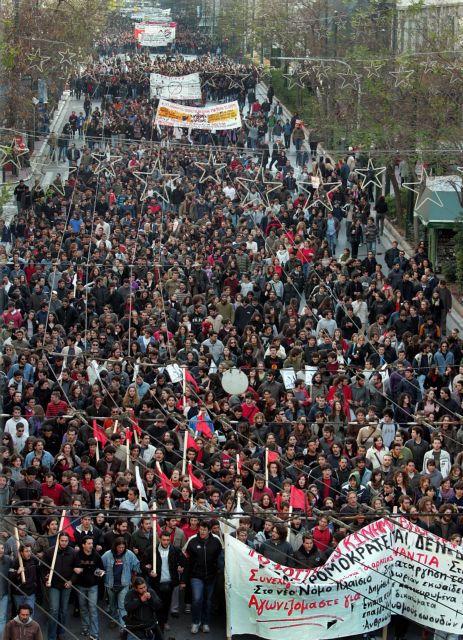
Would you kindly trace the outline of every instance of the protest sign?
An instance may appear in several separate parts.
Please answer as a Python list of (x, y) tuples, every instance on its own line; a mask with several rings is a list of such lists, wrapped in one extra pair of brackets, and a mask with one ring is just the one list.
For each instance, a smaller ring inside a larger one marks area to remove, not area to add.
[(399, 614), (422, 625), (448, 633), (461, 634), (463, 630), (463, 551), (400, 517), (394, 522), (388, 519), (381, 519), (346, 537), (338, 546), (325, 565), (314, 569), (300, 569), (285, 567), (266, 558), (230, 536), (226, 540), (226, 596), (230, 628), (227, 634), (252, 634), (272, 640), (279, 638), (284, 628), (285, 640), (300, 640), (302, 632), (306, 640), (319, 640), (369, 633), (388, 624), (392, 614)]
[(139, 41), (141, 46), (146, 46), (155, 47), (166, 46), (172, 43), (175, 39), (176, 23), (165, 23), (145, 22), (147, 23), (142, 23), (135, 28), (136, 37)]
[(155, 73), (150, 73), (150, 94), (151, 98), (156, 97), (172, 100), (198, 100), (202, 97), (199, 73), (194, 73), (182, 76), (166, 76)]
[(280, 371), (285, 389), (290, 390), (295, 388), (296, 378), (296, 374), (294, 368), (285, 368)]
[(241, 120), (239, 108), (237, 101), (217, 105), (203, 108), (192, 107), (180, 105), (161, 99), (159, 103), (156, 115), (155, 124), (163, 126), (179, 126), (197, 129), (216, 130), (233, 129), (241, 127)]

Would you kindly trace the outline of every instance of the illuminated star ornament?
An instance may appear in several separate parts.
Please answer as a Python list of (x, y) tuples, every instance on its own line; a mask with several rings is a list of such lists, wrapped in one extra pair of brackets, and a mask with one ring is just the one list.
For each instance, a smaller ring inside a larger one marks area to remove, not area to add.
[(122, 156), (108, 156), (105, 152), (96, 152), (92, 153), (91, 157), (95, 159), (96, 165), (95, 169), (93, 170), (95, 175), (99, 175), (101, 173), (106, 172), (114, 178), (116, 178), (115, 165), (122, 160)]
[(394, 86), (395, 88), (402, 87), (400, 86), (406, 87), (410, 85), (411, 81), (411, 77), (414, 73), (414, 69), (408, 69), (401, 67), (396, 71), (389, 72), (391, 76), (395, 79)]
[(166, 189), (167, 185), (166, 183), (170, 180), (174, 180), (180, 176), (180, 174), (161, 174), (157, 181), (163, 180), (162, 191), (160, 187), (155, 185), (150, 185), (149, 182), (154, 180), (152, 177), (155, 172), (159, 172), (159, 162), (155, 162), (150, 171), (133, 171), (133, 174), (138, 181), (143, 185), (143, 190), (140, 196), (140, 201), (144, 201), (152, 197), (156, 196), (168, 205), (170, 203)]
[(76, 54), (72, 52), (68, 49), (64, 50), (66, 51), (58, 51), (58, 55), (60, 56), (59, 64), (61, 65), (65, 65), (72, 66), (74, 63), (72, 59), (76, 57)]
[(452, 85), (459, 82), (463, 82), (463, 80), (462, 69), (460, 65), (452, 64), (454, 65), (448, 65), (445, 69), (451, 73), (450, 81), (449, 81), (451, 85)]
[(30, 61), (29, 69), (31, 70), (35, 68), (42, 73), (44, 69), (43, 68), (44, 64), (51, 59), (49, 56), (42, 56), (40, 50), (41, 49), (33, 49), (30, 54), (26, 54), (26, 58)]
[(12, 141), (11, 145), (0, 145), (0, 167), (2, 167), (6, 164), (10, 163), (16, 167), (19, 172), (23, 168), (19, 160), (23, 156), (28, 155), (29, 151), (28, 147), (20, 148), (15, 147), (15, 141)]
[(305, 85), (302, 79), (305, 74), (302, 75), (297, 73), (293, 73), (295, 74), (283, 74), (283, 76), (288, 82), (288, 90), (290, 90), (295, 87), (299, 87), (304, 90), (305, 86)]
[[(315, 199), (311, 202), (309, 204), (310, 207), (314, 207), (318, 202), (329, 210), (333, 212), (333, 207), (330, 200), (329, 195), (342, 185), (342, 181), (331, 183), (324, 183), (322, 175), (319, 168), (317, 171), (317, 175), (312, 177), (312, 184), (316, 191), (314, 194)], [(326, 190), (328, 186), (329, 190)]]
[(357, 89), (360, 84), (360, 81), (362, 76), (355, 72), (350, 73), (336, 73), (337, 77), (341, 79), (342, 83), (341, 85), (341, 89), (350, 88)]
[(374, 167), (371, 157), (368, 161), (367, 168), (359, 169), (355, 169), (356, 173), (363, 177), (361, 184), (361, 189), (364, 190), (368, 185), (372, 184), (382, 189), (382, 184), (379, 178), (386, 170), (386, 166), (378, 167)]
[[(210, 180), (215, 182), (218, 184), (222, 181), (219, 173), (223, 168), (227, 166), (226, 163), (217, 163), (213, 155), (212, 151), (210, 151), (209, 157), (207, 162), (195, 162), (194, 164), (202, 171), (202, 175), (200, 176), (199, 181), (201, 184)], [(211, 175), (215, 172), (215, 176)]]
[(433, 191), (428, 187), (428, 191), (432, 193), (434, 197), (426, 196), (424, 197), (428, 176), (427, 169), (423, 166), (420, 180), (417, 182), (403, 183), (403, 187), (408, 190), (414, 192), (417, 196), (415, 203), (414, 210), (417, 211), (428, 201), (442, 208), (443, 207), (443, 203), (437, 192)]
[(367, 73), (367, 78), (369, 79), (377, 77), (378, 79), (380, 76), (379, 72), (384, 66), (384, 64), (380, 62), (376, 61), (371, 61), (367, 67), (365, 69)]
[(264, 188), (264, 193), (262, 194), (268, 207), (270, 204), (270, 199), (269, 197), (272, 192), (276, 191), (281, 188), (283, 183), (279, 181), (265, 181), (265, 169), (261, 168), (260, 172), (261, 176), (261, 182)]

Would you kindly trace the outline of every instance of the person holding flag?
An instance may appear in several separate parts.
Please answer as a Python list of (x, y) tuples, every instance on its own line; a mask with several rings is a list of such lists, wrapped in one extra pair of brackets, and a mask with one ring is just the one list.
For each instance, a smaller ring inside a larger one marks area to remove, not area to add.
[(188, 423), (188, 428), (192, 430), (196, 435), (202, 434), (205, 438), (210, 438), (215, 431), (213, 423), (211, 419), (207, 414), (205, 409), (203, 407), (199, 407), (198, 414), (190, 419)]

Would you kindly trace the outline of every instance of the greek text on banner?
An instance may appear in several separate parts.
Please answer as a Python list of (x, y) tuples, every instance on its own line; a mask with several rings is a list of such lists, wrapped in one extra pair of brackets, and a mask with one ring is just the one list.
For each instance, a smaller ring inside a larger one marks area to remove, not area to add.
[(199, 108), (180, 105), (164, 100), (160, 100), (156, 115), (155, 124), (163, 126), (179, 126), (197, 129), (205, 129), (209, 130), (220, 129), (233, 129), (241, 127), (241, 118), (239, 108), (237, 101), (205, 108)]
[(226, 535), (226, 598), (232, 634), (252, 634), (271, 640), (279, 639), (284, 628), (285, 640), (300, 640), (303, 632), (305, 640), (321, 640), (367, 633), (379, 629), (389, 623), (392, 614), (399, 614), (424, 626), (449, 633), (461, 634), (463, 630), (463, 550), (414, 525), (404, 518), (396, 518), (396, 524), (387, 519), (381, 519), (346, 537), (338, 546), (325, 565), (314, 569), (289, 568), (272, 561), (230, 536)]
[(159, 97), (171, 100), (200, 100), (202, 96), (199, 73), (194, 73), (182, 76), (166, 76), (155, 73), (150, 73), (150, 93), (151, 97)]

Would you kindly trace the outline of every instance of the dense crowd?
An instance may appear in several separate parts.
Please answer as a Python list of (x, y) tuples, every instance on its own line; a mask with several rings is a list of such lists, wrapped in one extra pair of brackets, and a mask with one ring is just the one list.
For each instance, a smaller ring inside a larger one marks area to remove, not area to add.
[[(349, 154), (337, 161), (308, 152), (297, 116), (276, 131), (280, 107), (269, 90), (265, 110), (253, 94), (248, 100), (250, 115), (241, 131), (215, 133), (222, 148), (208, 147), (198, 133), (182, 132), (178, 139), (152, 128), (152, 105), (133, 96), (97, 109), (88, 95), (82, 96), (85, 115), (80, 128), (74, 113), (65, 130), (70, 179), (57, 178), (46, 193), (37, 181), (31, 190), (21, 182), (15, 190), (19, 213), (10, 227), (0, 220), (0, 333), (3, 415), (0, 455), (0, 625), (4, 626), (10, 601), (19, 614), (7, 627), (6, 639), (16, 640), (21, 619), (40, 605), (49, 611), (48, 640), (62, 638), (71, 597), (85, 636), (99, 640), (99, 621), (124, 628), (136, 636), (149, 629), (158, 639), (169, 627), (169, 615), (191, 614), (191, 633), (209, 632), (211, 607), (220, 609), (223, 587), (222, 538), (227, 525), (242, 542), (288, 566), (315, 567), (323, 564), (343, 537), (373, 519), (399, 514), (459, 546), (461, 542), (463, 509), (462, 344), (458, 329), (446, 330), (452, 298), (446, 282), (435, 275), (423, 242), (408, 257), (396, 242), (386, 251), (384, 268), (375, 255), (388, 207), (382, 196), (371, 209), (371, 193), (363, 188), (356, 157)], [(226, 393), (221, 377), (235, 367), (246, 374), (249, 385), (243, 394)], [(115, 138), (109, 123), (118, 110), (134, 128)], [(406, 621), (397, 619), (396, 638), (407, 637)], [(89, 137), (79, 151), (72, 145), (79, 132)], [(296, 168), (285, 154), (292, 144), (298, 153)], [(337, 250), (339, 234), (345, 234), (351, 248)], [(100, 136), (90, 136), (86, 121), (105, 132)], [(154, 553), (152, 512), (156, 514)]]

